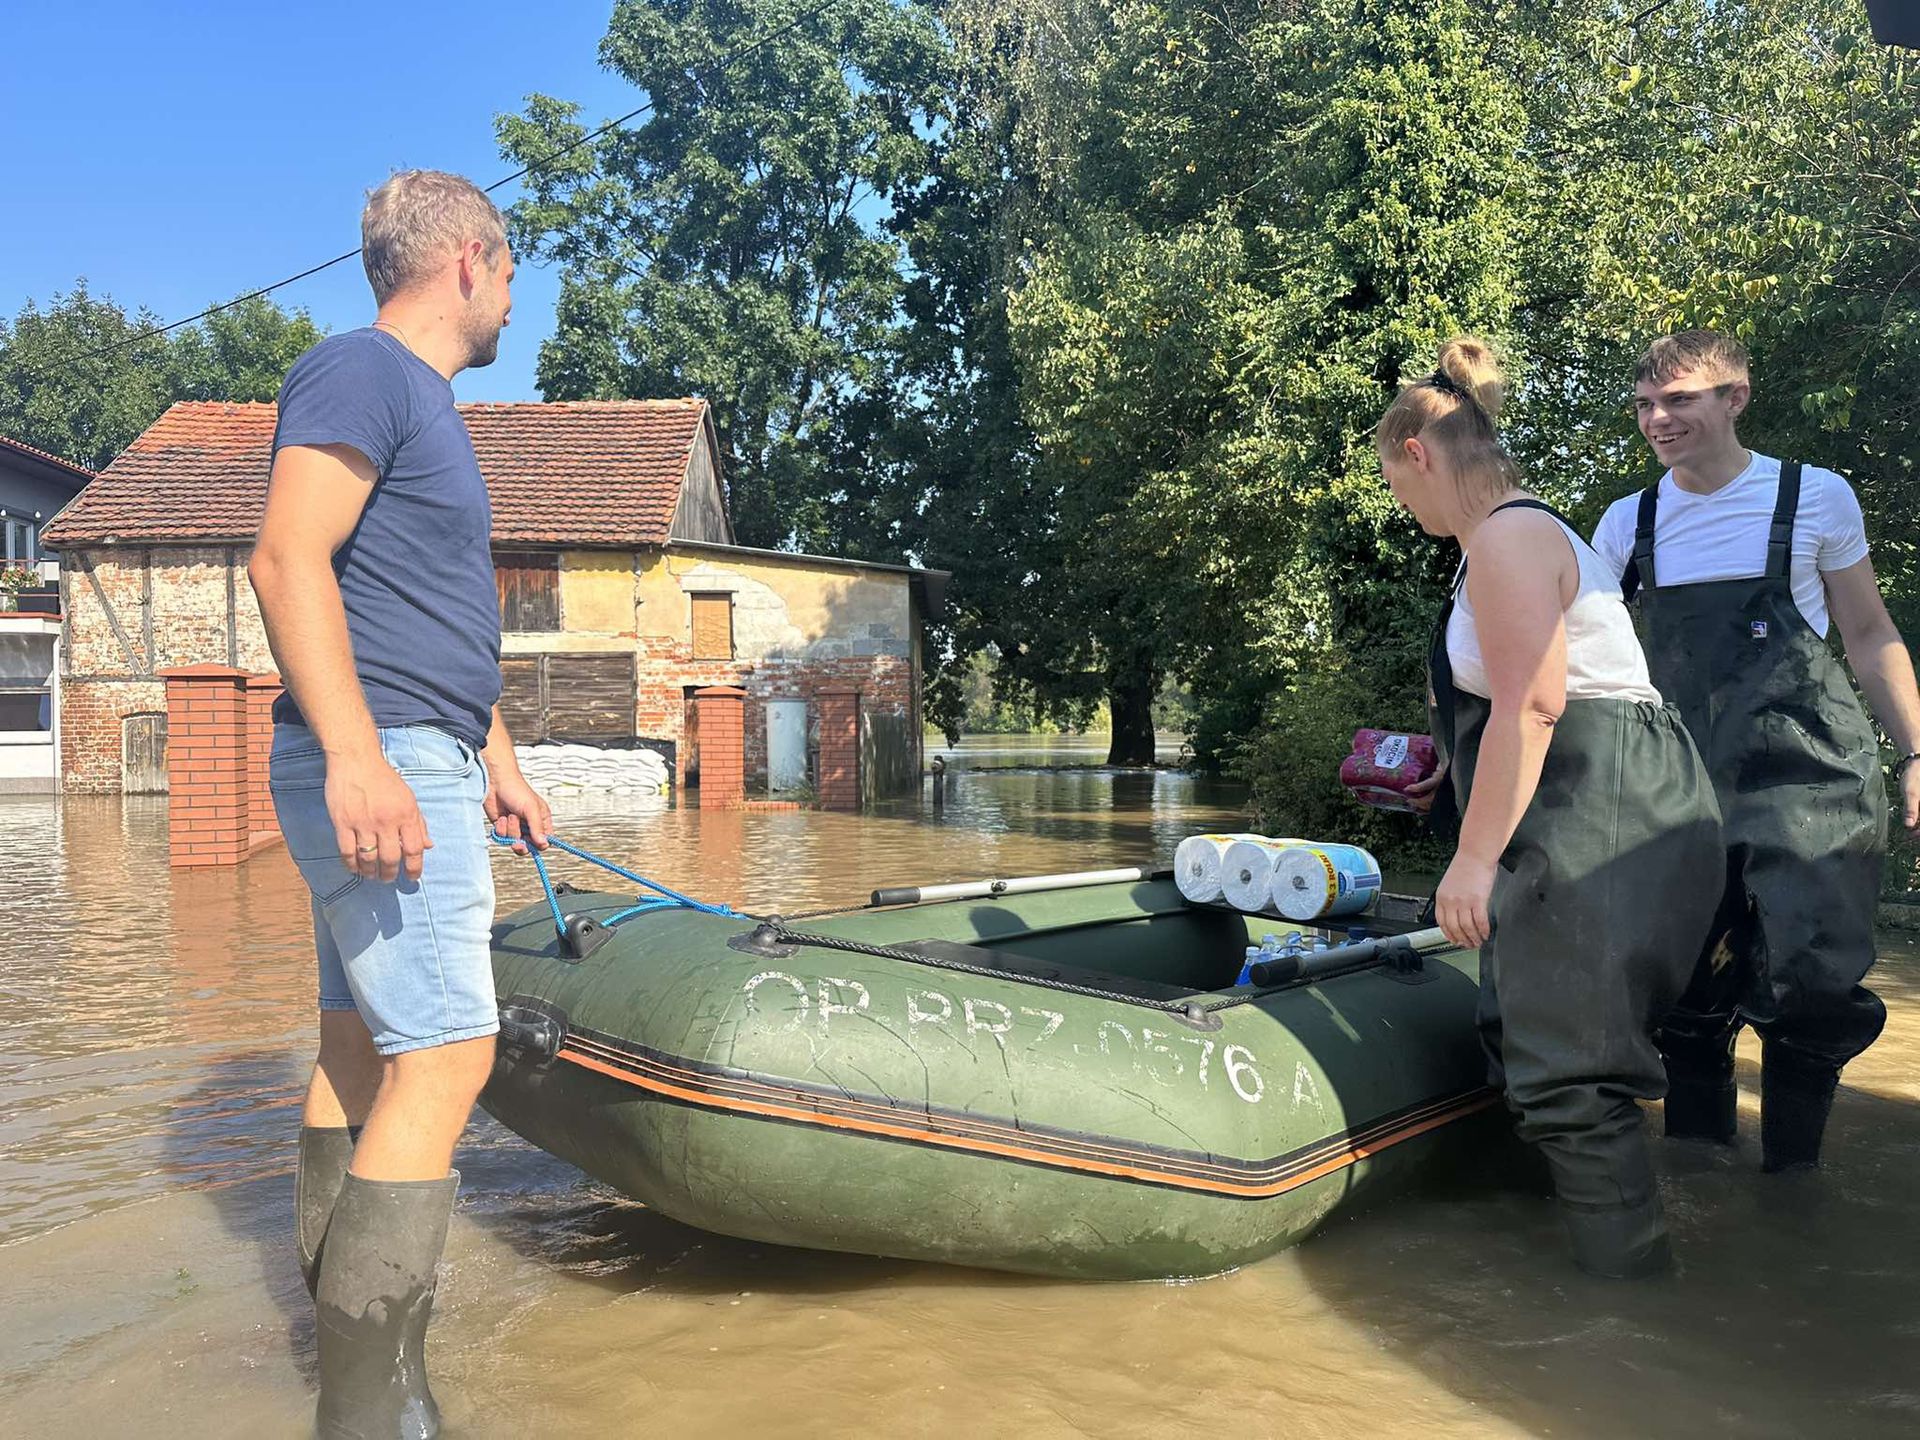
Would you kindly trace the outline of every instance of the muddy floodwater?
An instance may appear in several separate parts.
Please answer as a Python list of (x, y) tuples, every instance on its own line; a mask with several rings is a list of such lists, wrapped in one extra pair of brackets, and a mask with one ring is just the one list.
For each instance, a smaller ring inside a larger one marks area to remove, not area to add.
[[(1755, 1048), (1743, 1041), (1743, 1136), (1737, 1151), (1658, 1144), (1682, 1268), (1675, 1278), (1631, 1287), (1586, 1280), (1566, 1265), (1546, 1201), (1472, 1180), (1339, 1219), (1304, 1246), (1236, 1274), (1185, 1284), (1083, 1285), (747, 1244), (694, 1231), (631, 1204), (478, 1116), (456, 1161), (464, 1175), (429, 1353), (451, 1435), (872, 1436), (1848, 1436), (1920, 1434), (1920, 946), (1887, 932), (1877, 982), (1891, 1014), (1884, 1038), (1846, 1074), (1821, 1175), (1759, 1176)], [(88, 1439), (303, 1435), (311, 1417), (312, 1323), (290, 1247), (292, 1150), (314, 1031), (306, 900), (283, 852), (223, 872), (169, 872), (163, 798), (0, 799), (0, 1437)], [(767, 910), (849, 902), (877, 885), (1104, 866), (1166, 857), (1181, 835), (1238, 821), (1235, 794), (1180, 775), (1033, 769), (1034, 762), (1099, 760), (1067, 742), (969, 741), (937, 808), (930, 792), (864, 817), (560, 804), (561, 833), (699, 896)], [(503, 907), (533, 898), (530, 865), (497, 856)]]

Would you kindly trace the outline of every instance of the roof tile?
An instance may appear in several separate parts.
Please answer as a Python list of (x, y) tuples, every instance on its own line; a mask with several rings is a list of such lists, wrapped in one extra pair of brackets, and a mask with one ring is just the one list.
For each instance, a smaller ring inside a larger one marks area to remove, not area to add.
[[(460, 405), (490, 495), (496, 544), (629, 546), (666, 542), (693, 449), (705, 431), (706, 402), (694, 399)], [(268, 403), (181, 402), (171, 407), (45, 528), (44, 543), (53, 548), (103, 541), (170, 543), (243, 539), (256, 533), (264, 507), (277, 407)]]

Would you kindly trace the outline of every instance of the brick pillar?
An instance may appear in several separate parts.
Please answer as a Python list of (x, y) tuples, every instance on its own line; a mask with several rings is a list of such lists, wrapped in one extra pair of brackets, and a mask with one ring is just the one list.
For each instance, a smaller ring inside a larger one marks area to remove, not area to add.
[(703, 809), (737, 807), (745, 803), (744, 689), (730, 686), (714, 686), (696, 691), (700, 781), (700, 804)]
[(861, 808), (860, 757), (860, 691), (851, 688), (816, 690), (814, 696), (819, 718), (819, 756), (818, 795), (821, 809), (857, 811)]
[(176, 867), (232, 865), (245, 859), (249, 850), (250, 814), (247, 768), (249, 713), (246, 672), (224, 666), (196, 665), (160, 671), (166, 685), (168, 722), (169, 840), (170, 863)]
[(269, 765), (273, 729), (272, 706), (284, 689), (278, 674), (250, 675), (245, 683), (247, 714), (248, 751), (246, 768), (251, 846), (256, 847), (281, 838), (269, 787)]

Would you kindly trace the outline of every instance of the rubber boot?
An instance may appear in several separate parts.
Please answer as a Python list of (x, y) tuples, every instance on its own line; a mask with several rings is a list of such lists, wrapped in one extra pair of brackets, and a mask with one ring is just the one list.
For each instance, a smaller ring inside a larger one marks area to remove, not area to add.
[(326, 1239), (316, 1300), (320, 1388), (315, 1434), (322, 1440), (428, 1440), (441, 1434), (439, 1411), (428, 1386), (423, 1343), (433, 1307), (437, 1264), (444, 1246), (458, 1172), (436, 1181), (381, 1182), (346, 1176)]
[(1671, 1049), (1664, 1056), (1669, 1084), (1664, 1106), (1664, 1132), (1667, 1138), (1704, 1140), (1731, 1145), (1737, 1136), (1737, 1088), (1734, 1076), (1733, 1036), (1728, 1035), (1724, 1047), (1712, 1044)]
[(1560, 1210), (1567, 1227), (1575, 1263), (1586, 1273), (1605, 1278), (1638, 1279), (1666, 1272), (1672, 1265), (1672, 1254), (1663, 1212), (1656, 1194), (1634, 1205), (1601, 1207), (1577, 1205), (1561, 1200)]
[(303, 1127), (300, 1131), (295, 1193), (297, 1245), (300, 1268), (310, 1296), (316, 1293), (322, 1248), (330, 1219), (351, 1159), (358, 1127)]
[(1586, 1273), (1606, 1278), (1633, 1279), (1664, 1272), (1672, 1263), (1670, 1244), (1641, 1118), (1637, 1109), (1631, 1112), (1631, 1127), (1622, 1133), (1561, 1136), (1542, 1147), (1549, 1163), (1575, 1263)]
[(1763, 1045), (1762, 1082), (1762, 1170), (1767, 1173), (1818, 1168), (1821, 1142), (1838, 1082), (1839, 1067), (1787, 1053), (1772, 1045)]

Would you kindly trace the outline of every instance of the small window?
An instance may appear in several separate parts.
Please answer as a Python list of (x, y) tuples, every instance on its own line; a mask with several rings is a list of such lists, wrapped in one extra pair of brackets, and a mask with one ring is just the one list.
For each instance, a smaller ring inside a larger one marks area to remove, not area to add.
[(4, 554), (0, 559), (10, 562), (29, 563), (38, 559), (36, 544), (36, 526), (32, 521), (7, 517), (0, 525), (4, 530)]
[(496, 575), (502, 631), (509, 633), (554, 632), (561, 630), (561, 621), (557, 554), (536, 552), (499, 552), (495, 554)]
[(732, 617), (732, 596), (730, 592), (692, 593), (692, 658), (696, 660), (731, 660), (735, 657)]
[(46, 733), (52, 730), (51, 690), (14, 690), (0, 690), (0, 733)]

